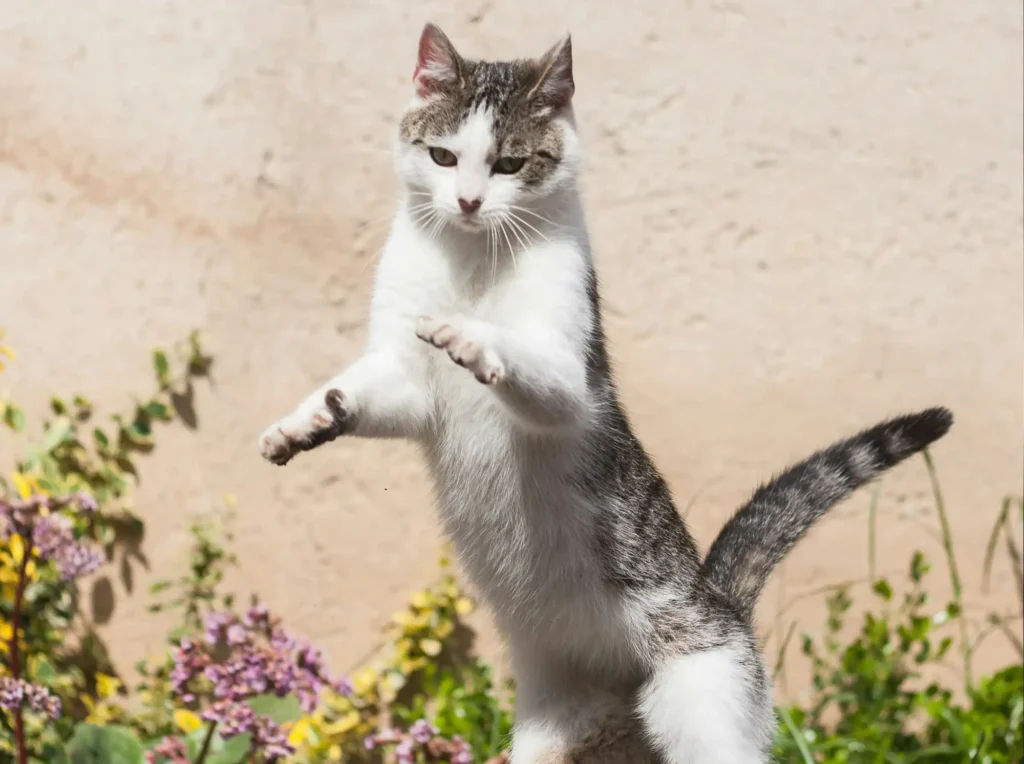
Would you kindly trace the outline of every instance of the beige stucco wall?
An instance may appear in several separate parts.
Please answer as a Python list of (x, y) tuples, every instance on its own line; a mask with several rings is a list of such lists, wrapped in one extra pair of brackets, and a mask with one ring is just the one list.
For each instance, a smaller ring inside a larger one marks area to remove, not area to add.
[[(357, 352), (372, 273), (371, 256), (382, 240), (395, 189), (386, 147), (408, 90), (417, 36), (424, 20), (437, 20), (468, 54), (506, 57), (540, 52), (567, 28), (574, 33), (578, 115), (590, 153), (585, 185), (613, 350), (627, 404), (642, 437), (665, 470), (703, 545), (760, 477), (853, 429), (903, 409), (943, 403), (959, 417), (954, 432), (935, 449), (976, 616), (982, 551), (999, 500), (1022, 487), (1022, 291), (1022, 14), (1018, 2), (686, 2), (682, 0), (461, 2), (327, 1), (0, 0), (0, 322), (23, 357), (0, 381), (36, 412), (52, 390), (79, 390), (110, 407), (149, 387), (148, 349), (201, 327), (216, 358), (212, 384), (198, 387), (199, 429), (168, 428), (144, 470), (137, 503), (149, 526), (145, 548), (155, 577), (181, 569), (189, 515), (219, 507), (224, 493), (238, 495), (239, 589), (257, 591), (344, 667), (366, 652), (386, 616), (434, 570), (437, 526), (416, 452), (402, 445), (344, 441), (278, 470), (260, 461), (254, 442), (261, 429)], [(866, 491), (835, 512), (793, 555), (786, 567), (784, 600), (822, 583), (866, 574)], [(901, 569), (914, 546), (937, 554), (924, 469), (916, 460), (884, 483), (880, 556), (884, 569)], [(144, 617), (144, 576), (129, 595), (121, 582), (107, 635), (125, 665), (159, 644), (162, 626)], [(1002, 569), (990, 602), (1010, 600), (1009, 574)], [(812, 600), (791, 611), (812, 627), (819, 612)], [(778, 587), (765, 597), (764, 624), (771, 626)], [(1009, 656), (994, 640), (983, 662)]]

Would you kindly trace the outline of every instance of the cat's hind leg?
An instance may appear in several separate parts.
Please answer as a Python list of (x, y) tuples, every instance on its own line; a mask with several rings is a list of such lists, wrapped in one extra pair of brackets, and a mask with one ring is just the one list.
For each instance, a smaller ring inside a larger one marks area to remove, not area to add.
[(581, 673), (534, 656), (530, 661), (514, 661), (517, 684), (516, 715), (511, 751), (511, 764), (649, 764), (648, 748), (626, 693), (621, 695), (605, 687), (596, 686)]
[(760, 654), (752, 644), (742, 641), (713, 648), (666, 657), (641, 689), (637, 710), (649, 738), (668, 764), (767, 764), (774, 733), (775, 723), (769, 684)]

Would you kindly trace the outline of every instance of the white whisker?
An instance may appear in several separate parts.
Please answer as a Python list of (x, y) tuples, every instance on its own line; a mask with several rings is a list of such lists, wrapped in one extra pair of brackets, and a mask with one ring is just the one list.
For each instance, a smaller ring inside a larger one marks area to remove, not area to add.
[(511, 209), (520, 212), (530, 214), (544, 222), (557, 228), (563, 228), (563, 226), (538, 213), (531, 209), (515, 205), (506, 205)]
[(500, 230), (508, 246), (509, 252), (513, 262), (514, 271), (517, 273), (517, 264), (513, 248), (505, 229), (503, 220), (499, 220)]
[(508, 222), (513, 233), (520, 245), (524, 250), (528, 248), (529, 238), (526, 233), (514, 219), (509, 216), (504, 219)]
[(496, 280), (497, 254), (495, 232), (492, 224), (488, 224), (487, 231), (487, 239), (491, 255), (492, 263), (492, 289), (495, 284)]
[(532, 230), (546, 242), (550, 244), (550, 239), (533, 225), (519, 217), (513, 212), (509, 211), (506, 213), (510, 219), (514, 219), (521, 224), (526, 226)]

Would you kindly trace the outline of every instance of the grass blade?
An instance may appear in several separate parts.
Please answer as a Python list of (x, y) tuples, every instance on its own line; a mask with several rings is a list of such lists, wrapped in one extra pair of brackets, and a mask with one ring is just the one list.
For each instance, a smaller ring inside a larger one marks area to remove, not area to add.
[(1008, 496), (1003, 499), (1002, 507), (991, 530), (983, 560), (982, 577), (982, 592), (988, 594), (992, 567), (999, 536), (1008, 521), (1010, 511), (1013, 501), (1013, 497)]
[(790, 715), (788, 710), (784, 708), (779, 708), (779, 713), (790, 735), (794, 741), (801, 754), (804, 764), (815, 764), (813, 756), (808, 747), (805, 739), (797, 728)]
[(950, 577), (954, 601), (959, 611), (958, 618), (962, 654), (964, 663), (965, 684), (968, 690), (973, 689), (973, 678), (971, 664), (972, 655), (963, 603), (963, 588), (953, 544), (952, 533), (942, 493), (940, 488), (934, 463), (929, 450), (925, 449), (922, 453), (930, 480), (941, 530), (942, 541)]

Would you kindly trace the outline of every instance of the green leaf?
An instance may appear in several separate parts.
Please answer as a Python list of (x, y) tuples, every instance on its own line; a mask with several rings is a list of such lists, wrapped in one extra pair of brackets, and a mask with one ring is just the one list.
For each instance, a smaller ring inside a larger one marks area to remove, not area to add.
[[(226, 740), (218, 734), (214, 734), (210, 742), (203, 764), (242, 764), (247, 759), (251, 743), (251, 735), (247, 734), (236, 736)], [(187, 745), (190, 759), (195, 762), (209, 729), (208, 725), (192, 732), (187, 739)]]
[(144, 752), (141, 744), (126, 727), (108, 726), (101, 727), (89, 724), (82, 724), (77, 727), (68, 747), (71, 764), (141, 764), (144, 760)]
[(890, 584), (884, 579), (879, 579), (873, 586), (873, 591), (886, 601), (890, 601), (893, 593)]
[(42, 751), (43, 760), (49, 764), (68, 764), (68, 758), (63, 746), (58, 743), (47, 742), (43, 744)]
[(49, 424), (45, 433), (40, 447), (43, 452), (50, 453), (58, 446), (65, 442), (73, 431), (73, 422), (66, 416), (60, 416)]
[(169, 363), (165, 352), (158, 349), (153, 352), (153, 363), (156, 376), (158, 381), (161, 386), (167, 386), (170, 381), (170, 372)]
[(154, 419), (164, 421), (168, 421), (171, 419), (169, 407), (165, 404), (154, 400), (146, 404), (143, 409), (148, 415)]
[(24, 429), (25, 423), (25, 416), (23, 411), (15, 405), (10, 403), (4, 404), (3, 420), (6, 425), (15, 432), (19, 433)]
[(248, 702), (253, 711), (257, 714), (270, 717), (278, 725), (297, 720), (304, 714), (297, 699), (291, 696), (280, 698), (271, 694), (266, 694), (251, 698)]
[(93, 436), (98, 446), (105, 449), (110, 445), (108, 436), (99, 428), (95, 428), (93, 432)]

